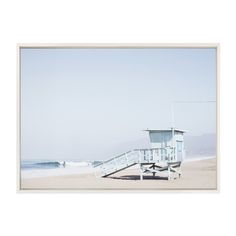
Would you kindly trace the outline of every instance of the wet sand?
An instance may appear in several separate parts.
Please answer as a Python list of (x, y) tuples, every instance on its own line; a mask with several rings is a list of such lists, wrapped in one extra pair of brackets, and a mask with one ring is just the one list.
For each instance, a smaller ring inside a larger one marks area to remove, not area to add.
[(165, 177), (152, 176), (151, 174), (145, 174), (142, 181), (140, 180), (139, 169), (127, 169), (105, 178), (95, 177), (95, 175), (90, 173), (88, 174), (76, 174), (60, 176), (55, 176), (25, 179), (21, 179), (21, 189), (24, 190), (92, 190), (96, 189), (101, 190), (160, 190), (164, 189), (175, 190), (216, 190), (217, 186), (216, 159), (211, 159), (207, 160), (203, 160), (183, 163), (181, 168), (182, 174), (180, 178), (169, 180)]

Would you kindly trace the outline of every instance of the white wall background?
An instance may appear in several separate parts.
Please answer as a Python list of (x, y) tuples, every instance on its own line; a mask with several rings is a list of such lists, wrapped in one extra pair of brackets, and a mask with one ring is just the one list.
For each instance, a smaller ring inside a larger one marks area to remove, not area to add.
[[(0, 126), (0, 155), (1, 159), (0, 182), (1, 190), (0, 199), (0, 235), (96, 235), (143, 235), (156, 229), (152, 234), (165, 235), (210, 235), (235, 234), (235, 214), (236, 207), (235, 180), (234, 167), (236, 163), (234, 148), (234, 139), (232, 130), (235, 130), (235, 80), (236, 76), (235, 65), (236, 46), (235, 23), (236, 19), (234, 1), (209, 1), (204, 0), (194, 1), (181, 0), (151, 1), (132, 1), (128, 0), (112, 1), (105, 0), (95, 1), (90, 0), (84, 1), (51, 1), (47, 0), (35, 1), (13, 1), (9, 0), (0, 2), (0, 26), (1, 32), (0, 43), (0, 101), (1, 105)], [(16, 194), (16, 61), (16, 44), (21, 42), (58, 43), (73, 42), (100, 43), (104, 42), (117, 43), (190, 43), (221, 42), (221, 118), (221, 148), (220, 163), (221, 167), (220, 180), (220, 193), (216, 194), (199, 193), (127, 194)], [(154, 225), (144, 226), (140, 221), (150, 215), (150, 222)], [(177, 205), (170, 204), (174, 198)], [(148, 206), (147, 201), (153, 203)]]

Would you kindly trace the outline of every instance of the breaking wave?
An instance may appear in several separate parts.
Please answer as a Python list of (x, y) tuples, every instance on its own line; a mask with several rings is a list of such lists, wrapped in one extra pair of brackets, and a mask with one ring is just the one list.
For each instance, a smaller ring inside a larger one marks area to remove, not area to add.
[(88, 167), (93, 165), (93, 163), (92, 162), (80, 161), (44, 161), (40, 160), (42, 161), (22, 161), (21, 164), (21, 168), (24, 169), (45, 169), (58, 168), (83, 167)]

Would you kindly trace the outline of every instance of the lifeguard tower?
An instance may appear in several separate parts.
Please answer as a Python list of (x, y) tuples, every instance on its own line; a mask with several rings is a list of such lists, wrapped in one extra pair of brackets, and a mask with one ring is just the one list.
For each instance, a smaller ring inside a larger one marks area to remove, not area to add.
[(169, 181), (173, 175), (173, 174), (177, 174), (179, 178), (181, 175), (180, 169), (181, 163), (185, 157), (184, 144), (184, 135), (185, 131), (173, 128), (168, 129), (150, 129), (144, 130), (149, 133), (151, 148), (145, 149), (135, 149), (122, 154), (106, 161), (96, 166), (97, 171), (101, 177), (107, 177), (118, 172), (128, 168), (134, 165), (139, 165), (140, 173), (140, 178), (142, 181), (144, 173), (145, 174), (151, 173), (154, 176), (163, 174), (163, 172), (168, 174), (166, 175)]
[(170, 129), (158, 129), (160, 130), (153, 129), (155, 130), (148, 129), (146, 130), (149, 134), (151, 146), (152, 149), (160, 149), (164, 152), (170, 149), (171, 153), (172, 154), (168, 153), (170, 155), (165, 155), (165, 159), (171, 162), (175, 161), (182, 162), (185, 156), (184, 147), (184, 133), (187, 131), (172, 128)]

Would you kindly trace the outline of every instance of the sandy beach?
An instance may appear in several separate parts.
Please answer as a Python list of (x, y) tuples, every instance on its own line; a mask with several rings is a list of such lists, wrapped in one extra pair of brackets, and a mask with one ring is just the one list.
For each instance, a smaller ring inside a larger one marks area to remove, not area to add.
[(56, 176), (51, 176), (35, 178), (21, 178), (21, 190), (65, 190), (63, 189), (71, 190), (90, 190), (94, 189), (105, 190), (155, 190), (169, 189), (190, 190), (195, 190), (206, 189), (213, 190), (217, 188), (216, 177), (216, 158), (212, 159), (187, 162), (183, 163), (181, 168), (182, 174), (181, 178), (169, 180), (169, 181), (164, 177), (154, 177), (150, 174), (144, 175), (144, 179), (140, 182), (139, 170), (135, 168), (124, 170), (106, 178), (95, 177), (94, 173), (87, 173)]

